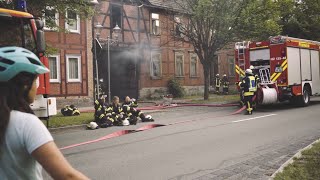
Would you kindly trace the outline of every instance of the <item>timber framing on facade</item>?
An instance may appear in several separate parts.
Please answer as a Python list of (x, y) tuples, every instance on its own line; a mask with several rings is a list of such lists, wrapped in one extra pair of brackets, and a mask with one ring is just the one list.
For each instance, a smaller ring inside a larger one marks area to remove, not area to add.
[[(109, 1), (101, 1), (99, 7), (99, 14), (95, 18), (95, 23), (99, 23), (103, 26), (99, 40), (103, 46), (102, 51), (98, 54), (99, 68), (99, 77), (103, 78), (103, 82), (107, 81), (107, 54), (108, 56), (106, 41), (107, 37), (114, 39), (113, 29), (117, 24), (121, 29), (121, 34), (118, 43), (112, 45), (110, 49), (111, 63), (111, 94), (121, 96), (130, 95), (134, 97), (147, 97), (157, 93), (164, 94), (166, 90), (167, 81), (172, 78), (178, 78), (182, 85), (186, 87), (189, 93), (194, 93), (203, 91), (203, 78), (202, 67), (193, 51), (193, 46), (189, 43), (185, 37), (178, 33), (176, 19), (184, 23), (189, 22), (172, 5), (174, 1), (169, 1), (151, 0), (147, 1), (137, 0), (111, 0)], [(104, 91), (108, 88), (104, 82)]]

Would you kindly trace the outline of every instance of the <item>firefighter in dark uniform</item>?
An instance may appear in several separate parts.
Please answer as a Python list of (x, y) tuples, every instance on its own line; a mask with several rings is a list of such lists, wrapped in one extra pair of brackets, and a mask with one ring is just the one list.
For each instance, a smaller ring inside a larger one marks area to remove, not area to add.
[(105, 103), (105, 98), (104, 96), (100, 96), (100, 98), (96, 100), (94, 104), (95, 111), (94, 118), (95, 116), (95, 121), (98, 125), (98, 126), (102, 128), (106, 128), (112, 126), (115, 120), (114, 119), (111, 115), (112, 114), (107, 114)]
[(61, 113), (65, 116), (76, 116), (80, 115), (80, 111), (73, 105), (66, 105), (65, 107), (61, 109)]
[(228, 78), (226, 74), (224, 74), (222, 79), (223, 93), (224, 94), (228, 94), (229, 86), (229, 82)]
[(127, 110), (127, 108), (125, 108), (124, 110), (119, 101), (119, 97), (118, 96), (114, 96), (112, 102), (112, 104), (108, 106), (107, 110), (107, 114), (110, 114), (115, 120), (115, 124), (118, 125), (126, 125), (122, 123), (127, 121), (125, 120), (128, 120), (131, 126), (132, 125), (136, 125), (138, 120), (132, 113)]
[(219, 94), (220, 90), (221, 82), (221, 78), (220, 80), (219, 74), (216, 74), (215, 78), (215, 82), (216, 94)]
[(244, 97), (244, 101), (247, 108), (247, 113), (245, 114), (251, 115), (252, 113), (253, 108), (252, 107), (252, 103), (254, 94), (256, 91), (256, 84), (255, 77), (254, 77), (251, 69), (247, 69), (245, 73), (246, 73), (246, 75), (242, 81), (240, 85), (243, 89), (244, 93), (243, 92)]
[(258, 74), (254, 72), (254, 68), (255, 69), (253, 65), (251, 65), (250, 68), (252, 70), (253, 74), (254, 78), (255, 76), (256, 86), (256, 92), (254, 93), (255, 99), (253, 101), (253, 109), (256, 109), (257, 103), (257, 92), (258, 86), (260, 82), (260, 78)]
[(149, 116), (150, 117), (145, 116), (145, 114), (139, 110), (138, 110), (134, 108), (138, 107), (138, 105), (135, 99), (130, 99), (130, 97), (128, 96), (126, 96), (125, 100), (122, 106), (123, 109), (127, 114), (132, 115), (136, 118), (138, 117), (140, 118), (142, 122), (153, 122), (154, 120)]

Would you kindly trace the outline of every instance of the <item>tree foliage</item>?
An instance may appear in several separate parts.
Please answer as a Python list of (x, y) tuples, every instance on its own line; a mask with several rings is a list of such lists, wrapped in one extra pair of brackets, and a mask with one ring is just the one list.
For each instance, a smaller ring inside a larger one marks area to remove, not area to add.
[(274, 5), (273, 0), (222, 0), (176, 0), (176, 2), (181, 8), (182, 13), (186, 14), (189, 20), (188, 25), (183, 32), (184, 34), (194, 46), (195, 51), (199, 58), (203, 66), (205, 82), (204, 81), (205, 86), (204, 99), (208, 99), (209, 95), (209, 82), (210, 68), (213, 63), (215, 65), (216, 54), (219, 50), (236, 41), (244, 38), (248, 40), (252, 40), (277, 34), (281, 32), (281, 27), (277, 22), (279, 19), (278, 13), (273, 13), (273, 9), (278, 10)]
[(320, 0), (303, 0), (299, 1), (293, 0), (279, 0), (278, 2), (280, 9), (280, 13), (281, 18), (280, 25), (283, 26), (282, 34), (294, 37), (320, 41), (320, 34), (318, 33), (320, 30)]

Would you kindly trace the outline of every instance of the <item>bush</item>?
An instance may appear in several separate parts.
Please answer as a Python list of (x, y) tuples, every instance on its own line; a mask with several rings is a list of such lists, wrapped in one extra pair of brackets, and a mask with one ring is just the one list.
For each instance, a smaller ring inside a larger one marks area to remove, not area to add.
[(169, 93), (173, 95), (173, 97), (175, 97), (180, 98), (184, 96), (185, 94), (184, 88), (183, 88), (178, 80), (173, 78), (174, 79), (170, 79), (168, 82), (168, 89)]

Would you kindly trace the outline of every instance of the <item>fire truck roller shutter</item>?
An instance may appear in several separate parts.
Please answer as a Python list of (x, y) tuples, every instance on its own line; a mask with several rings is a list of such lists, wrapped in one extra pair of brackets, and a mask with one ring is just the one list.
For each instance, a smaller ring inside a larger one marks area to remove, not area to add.
[(311, 58), (310, 51), (309, 49), (300, 49), (301, 57), (300, 55), (301, 59), (301, 73), (302, 81), (311, 81), (311, 60), (310, 62)]
[(320, 94), (320, 66), (319, 55), (319, 51), (313, 50), (311, 50), (311, 60), (312, 76), (312, 94)]
[(287, 47), (288, 71), (288, 85), (301, 84), (301, 75), (300, 58), (300, 50), (299, 48)]

